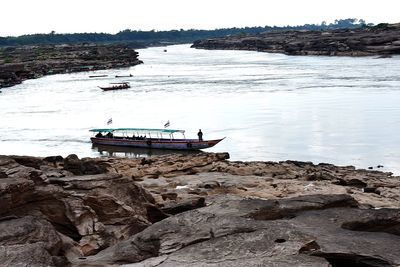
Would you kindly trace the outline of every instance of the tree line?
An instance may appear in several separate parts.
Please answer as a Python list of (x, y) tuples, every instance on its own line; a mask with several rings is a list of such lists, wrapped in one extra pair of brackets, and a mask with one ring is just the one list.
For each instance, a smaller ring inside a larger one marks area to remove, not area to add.
[(253, 35), (276, 31), (301, 30), (314, 30), (351, 29), (363, 27), (372, 27), (374, 24), (368, 24), (362, 19), (349, 18), (345, 19), (336, 20), (328, 25), (325, 21), (320, 24), (307, 24), (299, 26), (274, 26), (234, 28), (224, 28), (212, 30), (198, 30), (194, 29), (184, 30), (157, 31), (153, 30), (149, 31), (139, 31), (126, 29), (115, 34), (101, 33), (86, 33), (58, 34), (53, 31), (47, 34), (38, 34), (24, 35), (16, 37), (0, 37), (0, 46), (40, 45), (61, 44), (96, 43), (130, 43), (137, 47), (143, 47), (151, 45), (174, 43), (190, 43), (196, 40), (234, 35)]

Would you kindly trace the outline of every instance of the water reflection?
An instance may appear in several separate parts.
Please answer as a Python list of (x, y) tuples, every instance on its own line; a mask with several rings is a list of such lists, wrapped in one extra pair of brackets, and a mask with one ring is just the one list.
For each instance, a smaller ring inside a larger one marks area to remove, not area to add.
[(125, 147), (115, 146), (92, 144), (92, 150), (99, 153), (101, 157), (117, 157), (138, 158), (155, 156), (175, 154), (180, 155), (192, 155), (202, 153), (206, 153), (202, 151), (191, 151), (179, 150), (157, 149), (140, 148), (130, 147)]

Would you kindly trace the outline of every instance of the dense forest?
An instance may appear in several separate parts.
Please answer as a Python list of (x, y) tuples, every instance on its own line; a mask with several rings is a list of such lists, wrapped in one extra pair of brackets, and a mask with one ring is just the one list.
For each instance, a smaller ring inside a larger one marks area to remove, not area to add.
[(333, 23), (327, 24), (325, 21), (320, 24), (307, 24), (299, 26), (288, 26), (280, 27), (274, 26), (235, 28), (227, 28), (211, 30), (197, 30), (193, 29), (187, 30), (153, 31), (133, 31), (128, 29), (121, 31), (116, 34), (98, 33), (88, 33), (58, 34), (54, 32), (46, 34), (40, 34), (24, 35), (16, 37), (0, 37), (0, 46), (38, 45), (47, 44), (66, 44), (89, 43), (130, 43), (136, 47), (141, 47), (153, 45), (176, 43), (190, 43), (196, 40), (219, 37), (230, 35), (242, 35), (251, 34), (251, 35), (275, 31), (302, 30), (321, 30), (350, 28), (369, 27), (374, 25), (368, 24), (362, 19), (349, 18), (337, 20)]

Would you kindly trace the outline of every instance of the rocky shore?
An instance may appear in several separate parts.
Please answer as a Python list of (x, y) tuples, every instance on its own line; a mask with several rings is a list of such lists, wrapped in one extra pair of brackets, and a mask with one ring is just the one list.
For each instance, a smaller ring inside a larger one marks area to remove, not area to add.
[(24, 156), (0, 156), (0, 263), (5, 266), (248, 266), (400, 266), (400, 178), (384, 172), (356, 169), (352, 166), (340, 167), (334, 165), (292, 161), (276, 162), (231, 162), (227, 153), (200, 153), (195, 155), (171, 155), (137, 159), (115, 158), (79, 159), (76, 155), (41, 158)]
[(200, 49), (241, 50), (248, 50), (275, 53), (281, 53), (289, 55), (314, 55), (337, 56), (369, 56), (378, 55), (387, 56), (400, 54), (400, 23), (398, 24), (381, 24), (374, 27), (368, 27), (356, 29), (346, 29), (323, 31), (298, 31), (276, 32), (254, 35), (229, 36), (227, 37), (195, 41), (192, 47)]
[(20, 83), (27, 79), (32, 79), (41, 77), (45, 75), (107, 69), (133, 66), (142, 63), (138, 58), (138, 53), (132, 48), (126, 45), (106, 45), (86, 44), (84, 45), (60, 45), (9, 47), (0, 48), (0, 87), (9, 87)]

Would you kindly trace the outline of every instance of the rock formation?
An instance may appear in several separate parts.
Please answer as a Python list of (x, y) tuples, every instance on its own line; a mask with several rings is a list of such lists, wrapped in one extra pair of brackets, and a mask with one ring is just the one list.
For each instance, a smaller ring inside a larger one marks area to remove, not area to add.
[(390, 24), (388, 25), (381, 25), (356, 29), (345, 29), (322, 31), (301, 31), (271, 32), (255, 35), (232, 36), (202, 40), (197, 41), (191, 46), (195, 48), (208, 49), (241, 50), (249, 50), (274, 53), (281, 53), (289, 55), (315, 55), (338, 56), (369, 56), (376, 55), (389, 56), (395, 54), (400, 54), (400, 24)]
[[(0, 156), (0, 172), (3, 176), (0, 180), (0, 223), (4, 235), (0, 237), (1, 250), (0, 257), (2, 263), (8, 262), (7, 266), (15, 266), (29, 258), (33, 248), (39, 254), (45, 250), (47, 256), (43, 258), (33, 259), (32, 265), (56, 265), (60, 261), (65, 261), (64, 257), (76, 257), (93, 254), (130, 236), (143, 230), (157, 219), (166, 217), (155, 205), (154, 200), (150, 194), (130, 179), (114, 173), (91, 174), (85, 173), (85, 166), (90, 165), (91, 160), (81, 161), (80, 175), (75, 175), (68, 170), (68, 158), (58, 161), (49, 162), (43, 159), (24, 157), (10, 157)], [(6, 256), (15, 250), (19, 248), (17, 258)], [(31, 250), (23, 247), (27, 244), (31, 244)], [(56, 258), (53, 264), (49, 264), (52, 258)]]
[(143, 62), (138, 59), (138, 53), (133, 49), (125, 45), (87, 45), (28, 46), (0, 48), (0, 88), (16, 85), (27, 79), (39, 78), (45, 75), (54, 74), (76, 72), (106, 69), (134, 66)]
[(0, 263), (6, 266), (115, 266), (126, 264), (134, 266), (400, 266), (400, 260), (400, 178), (387, 173), (376, 171), (358, 170), (351, 166), (341, 167), (323, 163), (316, 165), (309, 162), (286, 161), (282, 162), (231, 162), (227, 153), (201, 153), (190, 155), (169, 155), (138, 159), (114, 158), (80, 159), (75, 155), (40, 158), (24, 156), (0, 156), (0, 247)]

